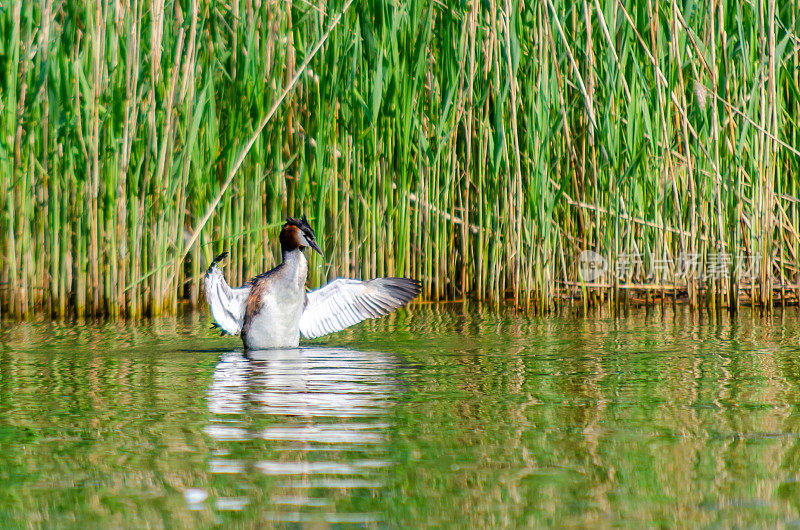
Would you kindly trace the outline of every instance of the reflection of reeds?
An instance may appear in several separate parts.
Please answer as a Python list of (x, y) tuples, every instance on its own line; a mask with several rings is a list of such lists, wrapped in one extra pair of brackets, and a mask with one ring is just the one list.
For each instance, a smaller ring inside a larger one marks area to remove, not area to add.
[[(798, 511), (797, 489), (800, 368), (796, 347), (800, 329), (793, 309), (765, 319), (745, 308), (737, 318), (706, 319), (706, 313), (683, 308), (632, 312), (629, 318), (530, 318), (482, 307), (439, 304), (422, 306), (412, 317), (404, 311), (348, 330), (343, 341), (386, 353), (354, 353), (337, 365), (311, 350), (312, 371), (300, 366), (305, 377), (323, 378), (325, 385), (301, 389), (304, 394), (353, 379), (368, 389), (347, 394), (348, 401), (397, 391), (387, 408), (388, 448), (362, 445), (371, 460), (392, 460), (381, 495), (366, 494), (362, 488), (302, 489), (291, 494), (315, 496), (338, 512), (380, 510), (391, 526), (412, 527), (427, 525), (483, 527), (610, 526), (609, 522), (676, 525), (764, 526), (765, 521), (796, 520)], [(217, 524), (244, 527), (258, 526), (292, 481), (263, 473), (256, 463), (271, 459), (289, 465), (309, 458), (352, 460), (354, 451), (286, 453), (287, 446), (255, 436), (234, 442), (216, 441), (205, 433), (214, 416), (239, 420), (226, 425), (258, 434), (282, 421), (316, 421), (311, 415), (264, 416), (262, 398), (271, 385), (292, 397), (274, 364), (216, 351), (198, 352), (193, 338), (204, 325), (205, 317), (195, 312), (190, 319), (166, 317), (136, 325), (95, 322), (78, 325), (27, 323), (1, 328), (0, 432), (4, 443), (2, 469), (13, 478), (0, 485), (4, 527), (17, 527), (39, 519), (62, 527), (86, 519), (105, 526), (155, 526), (154, 521), (178, 521), (181, 527)], [(244, 487), (251, 503), (236, 515), (215, 509), (214, 499), (242, 497)], [(209, 493), (205, 511), (188, 512), (183, 491), (199, 487)], [(233, 357), (254, 365), (254, 374), (229, 373), (224, 366)], [(245, 473), (212, 473), (212, 465), (241, 462)], [(215, 382), (226, 384), (228, 406), (216, 408)], [(301, 408), (315, 402), (302, 399), (290, 401)], [(212, 348), (233, 342), (213, 338)], [(359, 365), (362, 354), (373, 361)]]
[[(393, 441), (398, 449), (412, 446), (417, 449), (390, 487), (403, 489), (403, 502), (390, 507), (394, 520), (452, 521), (454, 512), (472, 527), (505, 526), (610, 526), (610, 522), (690, 521), (694, 524), (752, 525), (762, 518), (795, 518), (798, 507), (793, 495), (797, 460), (794, 407), (799, 375), (791, 348), (798, 332), (794, 311), (779, 312), (772, 321), (745, 308), (738, 317), (706, 320), (704, 312), (682, 308), (631, 312), (628, 318), (519, 318), (507, 312), (439, 305), (420, 309), (408, 323), (414, 347), (429, 340), (432, 347), (414, 351), (401, 344), (393, 347), (414, 367), (414, 385), (407, 402), (397, 408), (395, 423), (403, 426)], [(402, 313), (371, 323), (383, 333), (405, 328)]]
[[(357, 3), (336, 21), (346, 2), (314, 6), (241, 1), (223, 5), (202, 0), (135, 2), (92, 6), (16, 1), (0, 11), (0, 94), (0, 307), (4, 313), (102, 313), (135, 315), (174, 310), (180, 298), (197, 302), (202, 268), (215, 251), (231, 249), (231, 281), (239, 282), (275, 263), (274, 229), (285, 214), (308, 213), (326, 250), (326, 263), (312, 257), (312, 284), (333, 275), (408, 275), (421, 278), (429, 299), (459, 298), (466, 294), (497, 300), (510, 296), (545, 310), (578, 280), (576, 255), (592, 248), (611, 260), (622, 254), (640, 253), (646, 271), (655, 262), (694, 253), (704, 269), (719, 252), (759, 259), (758, 275), (740, 280), (734, 267), (723, 278), (680, 280), (657, 271), (647, 292), (687, 293), (692, 301), (737, 306), (742, 286), (755, 304), (772, 304), (773, 292), (793, 298), (799, 261), (796, 121), (798, 114), (797, 4), (773, 2), (700, 4), (569, 1), (517, 4), (509, 0), (451, 5), (413, 1), (397, 4)], [(574, 292), (619, 301), (621, 285), (646, 281), (634, 272)], [(285, 88), (289, 96), (267, 120)], [(331, 34), (316, 54), (312, 53), (329, 28)]]

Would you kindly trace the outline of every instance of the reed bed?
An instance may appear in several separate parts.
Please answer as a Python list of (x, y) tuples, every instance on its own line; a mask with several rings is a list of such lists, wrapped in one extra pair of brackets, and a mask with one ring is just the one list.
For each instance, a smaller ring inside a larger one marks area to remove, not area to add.
[[(768, 0), (706, 2), (587, 0), (428, 2), (265, 2), (256, 0), (106, 1), (13, 0), (0, 4), (0, 309), (2, 315), (141, 315), (175, 311), (181, 301), (199, 302), (203, 269), (216, 252), (231, 251), (227, 274), (237, 284), (279, 261), (275, 235), (285, 215), (308, 214), (326, 257), (311, 256), (310, 285), (334, 276), (405, 275), (421, 279), (427, 299), (509, 299), (545, 312), (565, 296), (581, 296), (585, 302), (625, 303), (631, 288), (645, 288), (646, 298), (686, 296), (690, 303), (736, 308), (742, 302), (766, 306), (798, 297), (798, 135), (800, 64), (797, 3)], [(590, 249), (606, 260), (609, 270), (590, 281), (580, 274), (579, 253)]]

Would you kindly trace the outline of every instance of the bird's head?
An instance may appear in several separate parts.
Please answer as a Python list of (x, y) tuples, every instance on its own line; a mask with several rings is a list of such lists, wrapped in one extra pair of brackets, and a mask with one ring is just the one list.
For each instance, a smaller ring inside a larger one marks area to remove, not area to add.
[(299, 247), (301, 251), (306, 247), (310, 247), (322, 256), (323, 254), (316, 242), (314, 232), (308, 223), (305, 215), (300, 219), (288, 217), (280, 233), (280, 240), (283, 252), (291, 251)]

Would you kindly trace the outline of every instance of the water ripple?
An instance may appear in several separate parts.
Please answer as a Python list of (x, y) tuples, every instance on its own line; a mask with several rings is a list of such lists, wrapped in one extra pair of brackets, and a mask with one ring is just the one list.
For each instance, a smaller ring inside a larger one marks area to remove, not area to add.
[[(375, 513), (347, 513), (337, 509), (337, 501), (345, 503), (350, 491), (358, 499), (378, 498), (378, 491), (384, 487), (383, 474), (394, 463), (386, 458), (375, 458), (375, 454), (388, 455), (387, 435), (389, 412), (398, 389), (393, 373), (396, 363), (387, 355), (336, 348), (299, 348), (258, 352), (246, 357), (239, 352), (223, 353), (216, 368), (208, 394), (208, 410), (213, 416), (204, 431), (219, 445), (212, 450), (217, 456), (208, 462), (209, 471), (221, 479), (227, 476), (246, 477), (252, 469), (263, 477), (292, 477), (292, 480), (270, 483), (271, 504), (296, 507), (297, 511), (268, 513), (264, 519), (274, 522), (371, 523), (381, 521)], [(242, 510), (253, 492), (243, 487), (238, 496), (218, 498), (214, 505), (217, 511)], [(235, 491), (242, 484), (231, 482), (225, 491)], [(313, 492), (313, 496), (297, 495), (297, 491)], [(365, 489), (376, 491), (367, 497), (362, 496)]]

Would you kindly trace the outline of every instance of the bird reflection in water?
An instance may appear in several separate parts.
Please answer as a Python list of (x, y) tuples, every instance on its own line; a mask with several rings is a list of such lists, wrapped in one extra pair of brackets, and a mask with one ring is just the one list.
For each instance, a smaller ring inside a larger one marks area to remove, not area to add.
[[(377, 498), (382, 486), (382, 477), (391, 464), (388, 460), (387, 431), (391, 403), (398, 390), (398, 383), (393, 377), (397, 362), (387, 354), (336, 348), (307, 347), (246, 352), (236, 351), (223, 354), (215, 370), (208, 394), (208, 406), (213, 418), (205, 431), (218, 445), (209, 464), (211, 473), (232, 476), (252, 474), (271, 479), (268, 490), (258, 495), (267, 520), (294, 522), (315, 521), (334, 523), (373, 523), (382, 520), (378, 513), (352, 510), (365, 507), (358, 500)], [(243, 493), (235, 497), (217, 497), (215, 507), (219, 511), (251, 508), (256, 496)]]

